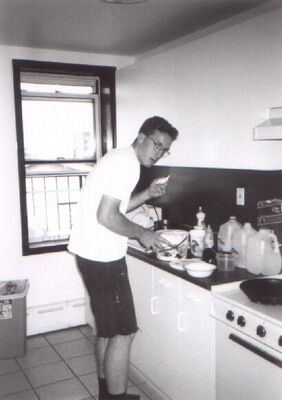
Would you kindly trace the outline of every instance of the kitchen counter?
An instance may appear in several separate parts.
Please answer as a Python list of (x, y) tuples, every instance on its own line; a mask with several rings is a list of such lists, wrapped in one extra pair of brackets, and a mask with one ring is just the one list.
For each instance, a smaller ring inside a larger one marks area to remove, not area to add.
[(210, 291), (212, 286), (237, 281), (241, 281), (243, 280), (257, 277), (257, 275), (251, 274), (247, 270), (236, 267), (234, 271), (229, 272), (219, 271), (217, 268), (210, 277), (204, 278), (196, 278), (192, 277), (185, 271), (180, 271), (173, 268), (169, 266), (169, 262), (159, 260), (154, 254), (147, 254), (141, 251), (130, 248), (128, 248), (128, 255), (132, 256), (138, 259), (148, 263), (156, 267), (168, 272), (185, 280), (201, 287)]

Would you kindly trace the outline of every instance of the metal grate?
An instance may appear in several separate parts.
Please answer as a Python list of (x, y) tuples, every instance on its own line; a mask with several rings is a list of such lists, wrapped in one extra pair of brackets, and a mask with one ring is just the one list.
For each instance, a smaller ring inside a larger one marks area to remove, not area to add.
[(81, 187), (87, 174), (78, 173), (69, 175), (61, 174), (55, 174), (28, 176), (26, 178), (26, 190), (27, 212), (29, 232), (29, 244), (38, 244), (46, 242), (63, 242), (68, 240)]

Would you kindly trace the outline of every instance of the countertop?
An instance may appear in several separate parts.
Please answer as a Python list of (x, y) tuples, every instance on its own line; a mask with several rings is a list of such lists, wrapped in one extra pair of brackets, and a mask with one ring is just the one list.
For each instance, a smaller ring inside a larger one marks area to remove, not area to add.
[(172, 274), (201, 287), (210, 291), (212, 286), (217, 285), (254, 278), (259, 276), (249, 273), (247, 270), (236, 267), (234, 271), (228, 272), (221, 271), (215, 270), (211, 276), (206, 278), (196, 278), (192, 277), (185, 271), (180, 271), (173, 268), (169, 266), (169, 262), (160, 260), (153, 254), (147, 254), (141, 251), (130, 248), (128, 248), (128, 255), (132, 256), (143, 261)]

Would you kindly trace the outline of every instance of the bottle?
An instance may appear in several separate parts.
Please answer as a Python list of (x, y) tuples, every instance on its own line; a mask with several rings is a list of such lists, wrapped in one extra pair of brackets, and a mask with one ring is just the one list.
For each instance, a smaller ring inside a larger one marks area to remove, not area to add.
[(204, 248), (213, 248), (214, 244), (214, 237), (213, 232), (210, 225), (209, 224), (205, 232), (204, 243)]
[(230, 216), (229, 220), (223, 224), (219, 226), (218, 239), (218, 250), (224, 252), (231, 252), (232, 248), (232, 244), (231, 242), (233, 234), (238, 230), (241, 229), (242, 225), (238, 222), (235, 216)]
[(204, 246), (203, 255), (202, 257), (203, 261), (216, 265), (216, 252), (214, 248), (214, 235), (210, 225), (209, 224), (205, 232), (204, 242)]
[(194, 229), (190, 230), (190, 249), (192, 257), (197, 257), (202, 258), (203, 255), (204, 245), (205, 230), (200, 226), (194, 226)]
[(234, 232), (231, 242), (232, 246), (232, 250), (233, 248), (238, 254), (237, 263), (237, 267), (246, 269), (246, 248), (249, 237), (257, 233), (257, 231), (256, 230), (252, 228), (251, 224), (247, 222), (242, 228)]
[(197, 221), (197, 226), (203, 228), (205, 227), (205, 212), (204, 214), (203, 210), (201, 206), (199, 206), (198, 211), (196, 215)]

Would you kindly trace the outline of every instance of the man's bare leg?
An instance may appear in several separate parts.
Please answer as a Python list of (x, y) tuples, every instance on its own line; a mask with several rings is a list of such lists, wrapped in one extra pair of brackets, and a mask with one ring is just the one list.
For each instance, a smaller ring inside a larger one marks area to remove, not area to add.
[(108, 387), (108, 391), (112, 394), (116, 394), (125, 393), (127, 389), (129, 367), (130, 353), (132, 342), (135, 335), (133, 334), (131, 335), (118, 335), (110, 339), (107, 348), (105, 355), (104, 366), (104, 371)]

